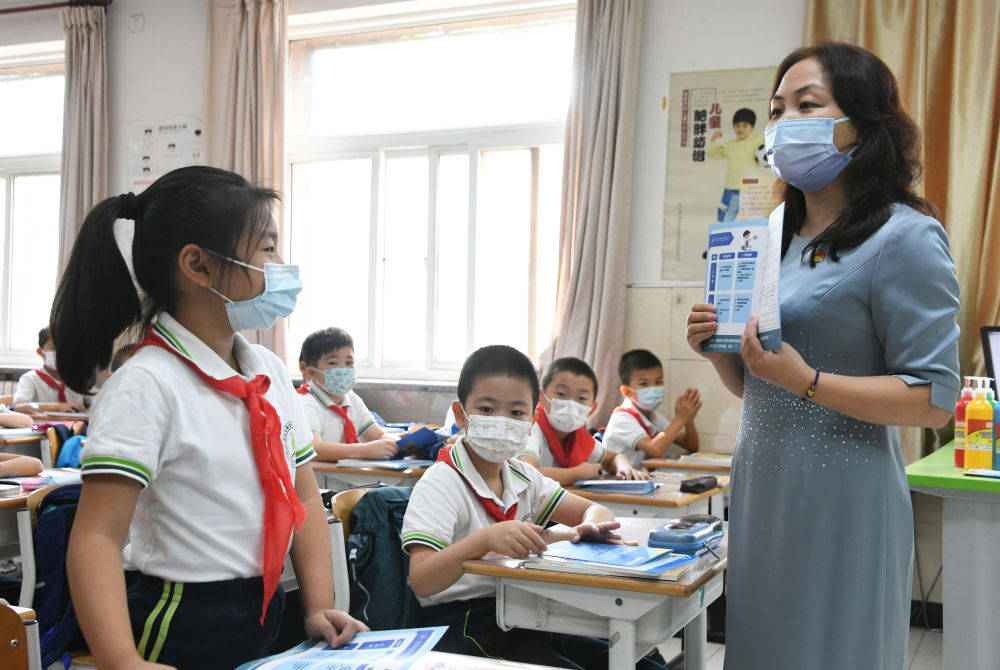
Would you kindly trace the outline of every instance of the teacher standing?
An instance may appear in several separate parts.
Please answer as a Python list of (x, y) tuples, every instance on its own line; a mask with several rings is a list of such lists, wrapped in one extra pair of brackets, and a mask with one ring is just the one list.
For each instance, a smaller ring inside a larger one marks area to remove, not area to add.
[[(887, 66), (872, 53), (850, 44), (827, 43), (794, 51), (779, 65), (765, 137), (772, 167), (783, 188), (783, 236), (780, 286), (782, 346), (777, 352), (763, 351), (753, 318), (742, 336), (741, 354), (707, 354), (727, 388), (743, 400), (741, 423), (733, 457), (728, 575), (726, 668), (731, 670), (902, 669), (906, 666), (914, 523), (896, 426), (941, 427), (947, 423), (958, 396), (958, 286), (945, 232), (932, 205), (913, 192), (920, 170), (918, 129), (902, 109), (895, 79)], [(688, 316), (687, 339), (695, 351), (715, 330), (714, 306), (698, 303)]]

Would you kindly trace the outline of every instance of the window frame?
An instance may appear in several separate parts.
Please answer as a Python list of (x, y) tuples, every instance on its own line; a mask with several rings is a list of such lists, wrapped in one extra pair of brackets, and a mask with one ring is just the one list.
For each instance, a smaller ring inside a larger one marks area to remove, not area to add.
[[(435, 357), (438, 309), (437, 239), (438, 217), (437, 177), (440, 157), (444, 155), (464, 154), (468, 156), (467, 287), (465, 336), (466, 350), (471, 351), (475, 343), (476, 257), (477, 210), (479, 199), (479, 176), (483, 152), (526, 149), (531, 151), (529, 321), (526, 325), (529, 358), (536, 359), (542, 352), (536, 351), (537, 327), (537, 246), (539, 218), (539, 156), (541, 147), (565, 143), (565, 120), (426, 131), (335, 137), (292, 133), (293, 99), (296, 79), (292, 76), (288, 92), (285, 181), (289, 186), (288, 207), (285, 220), (293, 237), (294, 195), (291, 191), (295, 166), (309, 163), (364, 158), (372, 160), (372, 182), (370, 218), (367, 357), (355, 361), (360, 376), (371, 379), (429, 381), (455, 381), (463, 361), (440, 360)], [(425, 336), (423, 366), (415, 367), (409, 362), (384, 359), (380, 334), (384, 332), (385, 246), (385, 172), (388, 157), (424, 155), (428, 159), (427, 245), (425, 266), (427, 307), (424, 324)], [(397, 28), (376, 29), (353, 35), (333, 32), (325, 38), (312, 32), (297, 40), (293, 31), (289, 60), (291, 71), (296, 68), (292, 50), (303, 48), (298, 42), (309, 42), (318, 46), (394, 37), (402, 32)], [(501, 19), (482, 21), (478, 24), (576, 15), (574, 11), (563, 8), (553, 13), (550, 5), (544, 12), (518, 14)], [(288, 351), (286, 356), (291, 362), (298, 352)], [(450, 21), (448, 27), (472, 21)], [(427, 30), (427, 24), (422, 24), (418, 30)]]
[[(0, 317), (0, 367), (31, 367), (37, 364), (37, 356), (34, 349), (16, 349), (11, 347), (11, 330), (14, 325), (10, 312), (12, 283), (10, 273), (13, 260), (13, 233), (14, 181), (20, 177), (43, 175), (61, 175), (61, 152), (54, 153), (0, 157), (0, 180), (5, 181), (4, 197), (0, 205), (3, 209), (2, 228), (0, 234)], [(0, 49), (0, 76), (23, 73), (58, 74), (65, 76), (65, 66), (62, 42), (33, 45), (23, 45), (24, 53), (12, 54), (10, 48)], [(55, 248), (51, 253), (59, 253)]]

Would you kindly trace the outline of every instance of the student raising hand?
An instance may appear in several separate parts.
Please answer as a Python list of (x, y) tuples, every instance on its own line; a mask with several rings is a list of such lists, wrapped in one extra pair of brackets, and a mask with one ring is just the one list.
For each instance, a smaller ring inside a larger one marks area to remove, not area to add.
[(701, 407), (700, 393), (697, 389), (689, 388), (675, 400), (675, 417), (684, 421), (685, 424), (692, 422), (699, 411)]
[(305, 622), (305, 629), (308, 636), (312, 639), (324, 638), (328, 641), (331, 647), (335, 649), (350, 641), (359, 632), (367, 632), (371, 630), (364, 624), (345, 613), (337, 610), (323, 610), (308, 616)]

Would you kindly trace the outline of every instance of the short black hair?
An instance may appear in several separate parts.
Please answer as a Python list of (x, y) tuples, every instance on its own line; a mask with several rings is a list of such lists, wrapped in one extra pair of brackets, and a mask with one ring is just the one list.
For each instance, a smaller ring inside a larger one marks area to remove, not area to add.
[(131, 356), (135, 351), (139, 344), (138, 342), (134, 342), (120, 346), (115, 352), (112, 357), (110, 365), (110, 371), (113, 372), (117, 371)]
[(748, 123), (752, 126), (755, 126), (756, 122), (756, 115), (753, 110), (746, 108), (740, 108), (735, 113), (732, 121), (733, 125), (740, 122), (744, 122)]
[(650, 351), (643, 349), (635, 349), (627, 352), (622, 355), (618, 368), (619, 375), (622, 383), (628, 387), (632, 373), (638, 370), (645, 370), (657, 368), (663, 368), (662, 363), (658, 357)]
[(591, 366), (581, 359), (574, 357), (564, 357), (556, 360), (546, 369), (541, 381), (541, 388), (544, 390), (551, 382), (555, 374), (566, 371), (576, 375), (586, 377), (590, 379), (593, 385), (593, 391), (596, 399), (599, 386), (597, 377)]
[(348, 346), (353, 350), (354, 346), (352, 337), (343, 329), (331, 327), (314, 332), (305, 338), (301, 347), (299, 361), (314, 368), (318, 363), (320, 358), (326, 354)]
[(493, 376), (506, 376), (525, 381), (532, 388), (532, 406), (537, 405), (540, 394), (539, 381), (534, 366), (528, 357), (516, 349), (506, 345), (489, 345), (476, 350), (466, 359), (461, 370), (458, 383), (458, 398), (463, 407), (475, 383), (484, 377)]
[(743, 236), (747, 236), (751, 234), (751, 232), (750, 230), (746, 230), (743, 232)]
[(44, 327), (39, 331), (38, 336), (38, 348), (40, 349), (44, 348), (45, 344), (51, 339), (49, 327)]

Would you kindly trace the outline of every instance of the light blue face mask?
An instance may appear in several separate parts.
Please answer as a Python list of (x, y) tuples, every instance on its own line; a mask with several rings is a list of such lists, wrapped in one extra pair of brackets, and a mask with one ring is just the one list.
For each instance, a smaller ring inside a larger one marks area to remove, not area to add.
[(838, 150), (833, 141), (834, 126), (850, 119), (845, 117), (840, 119), (825, 118), (792, 119), (780, 120), (765, 129), (765, 142), (766, 156), (772, 171), (779, 178), (804, 192), (813, 192), (822, 189), (835, 179), (851, 161), (851, 155), (857, 147), (852, 148), (850, 154)]
[(654, 386), (637, 389), (633, 389), (637, 397), (637, 404), (640, 408), (648, 411), (652, 411), (662, 404), (665, 397), (665, 388), (662, 386)]
[(208, 287), (211, 291), (226, 301), (226, 310), (229, 321), (234, 331), (262, 330), (270, 328), (279, 317), (283, 318), (289, 316), (295, 308), (298, 293), (302, 290), (302, 283), (298, 275), (298, 265), (265, 263), (263, 269), (210, 251), (208, 252), (238, 265), (264, 273), (265, 284), (263, 292), (254, 298), (240, 301), (233, 301), (214, 288)]
[(353, 367), (344, 366), (340, 367), (323, 369), (325, 390), (337, 396), (342, 396), (352, 390), (356, 380), (356, 369)]

